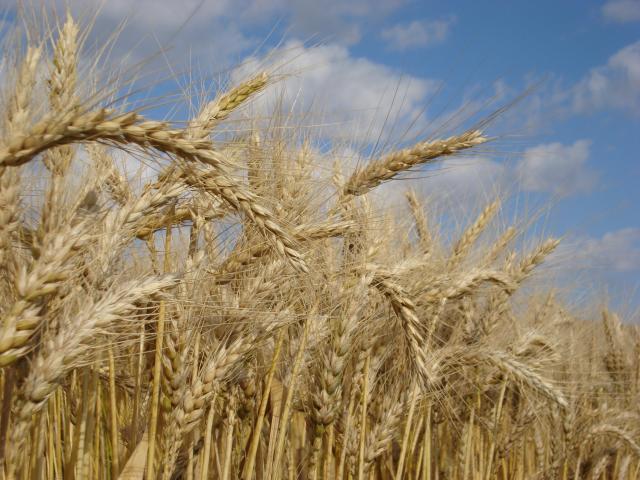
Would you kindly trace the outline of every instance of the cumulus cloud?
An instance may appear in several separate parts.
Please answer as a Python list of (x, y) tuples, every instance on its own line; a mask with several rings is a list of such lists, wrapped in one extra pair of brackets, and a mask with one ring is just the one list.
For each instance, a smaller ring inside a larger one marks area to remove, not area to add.
[(439, 83), (433, 80), (409, 76), (383, 65), (365, 59), (352, 56), (345, 46), (334, 44), (308, 48), (300, 42), (291, 41), (266, 57), (253, 57), (244, 61), (242, 67), (233, 74), (232, 81), (237, 82), (255, 72), (266, 69), (275, 73), (286, 73), (285, 78), (262, 95), (252, 105), (267, 112), (273, 112), (273, 105), (277, 102), (283, 109), (305, 114), (306, 121), (316, 125), (315, 131), (333, 138), (348, 138), (358, 143), (368, 143), (376, 140), (381, 131), (385, 131), (384, 141), (410, 131), (416, 132), (425, 127), (426, 121), (422, 110), (427, 97), (435, 91)]
[[(135, 0), (50, 0), (43, 3), (60, 17), (68, 6), (74, 14), (92, 24), (91, 40), (97, 39), (99, 44), (118, 32), (112, 56), (133, 65), (154, 55), (177, 69), (183, 69), (194, 61), (210, 66), (210, 71), (220, 71), (260, 45), (275, 27), (277, 33), (270, 40), (278, 41), (280, 35), (301, 39), (352, 45), (361, 39), (364, 27), (383, 20), (387, 14), (403, 5), (406, 0), (325, 0), (321, 2), (313, 0)], [(0, 0), (0, 9), (12, 11), (18, 8), (19, 0)], [(39, 17), (40, 0), (26, 0), (27, 11), (33, 4), (34, 17)], [(126, 26), (119, 32), (123, 21)]]
[[(253, 23), (240, 15), (244, 7), (248, 7), (254, 0), (185, 0), (178, 2), (171, 0), (137, 0), (133, 2), (126, 0), (52, 0), (43, 3), (55, 17), (63, 17), (67, 7), (83, 25), (91, 25), (90, 36), (86, 43), (90, 49), (99, 49), (108, 41), (114, 40), (111, 50), (111, 60), (131, 65), (141, 61), (149, 61), (153, 54), (177, 69), (183, 69), (195, 57), (206, 56), (215, 71), (215, 66), (222, 68), (223, 64), (256, 43), (249, 28)], [(41, 18), (39, 2), (35, 0), (20, 2), (16, 0), (0, 0), (0, 8), (11, 11), (20, 3), (24, 3), (27, 17)]]
[(629, 111), (635, 114), (640, 114), (640, 40), (625, 47), (610, 57), (607, 64), (593, 69), (572, 89), (571, 96), (573, 110), (577, 113), (581, 113), (603, 108), (616, 108)]
[(610, 56), (604, 64), (593, 67), (574, 83), (568, 83), (559, 75), (551, 74), (546, 77), (544, 83), (535, 78), (528, 79), (527, 86), (536, 85), (535, 89), (514, 108), (501, 116), (511, 124), (525, 121), (523, 126), (528, 132), (543, 129), (553, 122), (576, 115), (591, 114), (600, 111), (611, 111), (615, 110), (635, 116), (640, 116), (640, 40), (621, 48)]
[(609, 232), (598, 238), (590, 237), (581, 237), (572, 242), (568, 241), (562, 248), (562, 253), (575, 266), (579, 268), (600, 268), (615, 272), (624, 273), (640, 271), (640, 228), (626, 228)]
[(495, 198), (502, 189), (509, 171), (505, 165), (487, 157), (474, 157), (470, 156), (447, 159), (433, 169), (427, 172), (427, 180), (423, 182), (422, 188), (425, 194), (447, 199), (479, 201)]
[(562, 196), (588, 191), (593, 187), (597, 177), (596, 173), (586, 166), (590, 149), (590, 140), (580, 140), (571, 145), (564, 145), (558, 142), (539, 145), (526, 150), (516, 168), (516, 172), (524, 190), (536, 192), (547, 192)]
[(616, 22), (621, 23), (640, 21), (640, 0), (608, 0), (602, 7), (602, 13), (605, 19)]
[(429, 47), (444, 42), (449, 35), (451, 28), (456, 20), (453, 15), (447, 18), (436, 20), (415, 20), (411, 22), (398, 24), (383, 30), (381, 34), (381, 38), (388, 42), (389, 48), (395, 50), (404, 50), (416, 47)]
[(352, 0), (348, 1), (338, 0), (252, 0), (258, 8), (254, 7), (254, 11), (259, 9), (274, 14), (287, 16), (292, 33), (305, 40), (311, 36), (317, 37), (321, 41), (327, 41), (349, 45), (359, 42), (363, 34), (363, 26), (382, 19), (389, 13), (404, 4), (406, 0)]

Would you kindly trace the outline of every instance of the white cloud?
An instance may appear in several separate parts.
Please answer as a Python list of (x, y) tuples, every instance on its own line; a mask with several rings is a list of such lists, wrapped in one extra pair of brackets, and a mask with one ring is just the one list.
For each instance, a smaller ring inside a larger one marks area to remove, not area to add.
[[(92, 24), (90, 43), (97, 39), (98, 47), (117, 32), (124, 21), (126, 26), (118, 36), (112, 56), (119, 60), (125, 56), (128, 64), (134, 64), (164, 49), (170, 65), (182, 70), (196, 59), (204, 61), (211, 71), (221, 71), (239, 58), (240, 54), (257, 48), (274, 27), (280, 27), (287, 37), (351, 45), (358, 42), (362, 36), (364, 25), (373, 25), (384, 19), (387, 14), (401, 6), (406, 0), (325, 0), (321, 2), (313, 0), (134, 0), (48, 0), (0, 0), (0, 10), (16, 10), (19, 4), (24, 4), (32, 17), (39, 18), (42, 4), (62, 18), (67, 7), (86, 24)], [(281, 40), (276, 33), (271, 41)]]
[(572, 241), (568, 241), (562, 244), (562, 255), (573, 265), (578, 268), (597, 268), (620, 273), (640, 271), (640, 228), (626, 228), (606, 233), (601, 238), (582, 237)]
[(608, 0), (602, 7), (602, 15), (608, 20), (620, 23), (625, 23), (629, 22), (640, 21), (640, 0)]
[(389, 43), (389, 47), (394, 50), (404, 50), (415, 47), (426, 47), (438, 44), (444, 42), (448, 36), (452, 26), (455, 22), (455, 16), (448, 17), (450, 18), (435, 20), (417, 20), (404, 24), (397, 24), (382, 31), (381, 37)]
[(337, 138), (350, 139), (357, 143), (368, 143), (376, 140), (384, 129), (383, 143), (391, 138), (398, 139), (408, 128), (414, 133), (425, 127), (426, 123), (422, 110), (427, 97), (437, 89), (438, 83), (432, 80), (404, 75), (388, 67), (363, 58), (352, 57), (345, 46), (333, 44), (310, 48), (305, 47), (301, 42), (292, 41), (265, 57), (248, 58), (232, 77), (232, 81), (236, 82), (264, 69), (278, 74), (285, 73), (284, 79), (266, 91), (252, 106), (270, 114), (277, 101), (285, 111), (290, 110), (299, 115), (305, 114), (304, 122), (314, 124), (315, 133)]
[(359, 42), (363, 34), (362, 30), (365, 24), (370, 24), (385, 17), (389, 13), (405, 3), (405, 0), (322, 0), (251, 0), (257, 7), (254, 11), (260, 10), (279, 15), (286, 15), (293, 34), (305, 40), (313, 36), (322, 42), (326, 41), (350, 45)]
[(521, 129), (530, 132), (542, 130), (548, 131), (549, 126), (575, 115), (591, 114), (599, 111), (616, 110), (635, 116), (640, 116), (640, 40), (622, 48), (611, 55), (605, 63), (590, 69), (576, 83), (568, 84), (560, 75), (548, 74), (542, 82), (540, 77), (525, 78), (525, 87), (534, 89), (512, 109), (508, 109), (501, 117), (513, 129), (513, 125), (521, 125)]
[(256, 0), (183, 0), (179, 2), (172, 0), (68, 0), (0, 0), (0, 10), (16, 10), (19, 5), (24, 5), (25, 16), (32, 21), (41, 22), (43, 6), (48, 10), (47, 29), (63, 20), (67, 7), (82, 27), (90, 27), (88, 37), (85, 42), (85, 51), (91, 57), (108, 43), (109, 60), (112, 64), (129, 67), (144, 61), (148, 68), (162, 72), (156, 78), (173, 74), (183, 74), (195, 58), (201, 61), (206, 58), (207, 73), (223, 70), (244, 51), (257, 44), (260, 39), (253, 38), (250, 27), (251, 23), (239, 13)]
[(594, 186), (597, 174), (586, 166), (589, 155), (590, 141), (586, 140), (580, 140), (571, 145), (565, 145), (558, 143), (543, 144), (526, 150), (517, 166), (516, 172), (524, 190), (538, 192), (548, 192), (559, 195), (566, 195), (588, 191)]
[(495, 199), (496, 195), (502, 190), (508, 171), (505, 165), (489, 158), (472, 156), (466, 157), (462, 156), (447, 159), (428, 172), (422, 188), (425, 194), (433, 195), (443, 198), (449, 198), (457, 201), (464, 198), (474, 201), (480, 200)]
[(606, 65), (592, 69), (572, 90), (572, 108), (575, 113), (581, 113), (603, 108), (616, 108), (629, 111), (636, 114), (640, 114), (640, 40), (625, 47), (610, 57)]

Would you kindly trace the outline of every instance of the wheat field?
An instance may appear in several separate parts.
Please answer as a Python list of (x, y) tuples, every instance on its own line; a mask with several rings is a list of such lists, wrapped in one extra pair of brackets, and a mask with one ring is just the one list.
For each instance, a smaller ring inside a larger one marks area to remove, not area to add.
[[(632, 479), (640, 469), (640, 329), (623, 323), (609, 309), (578, 315), (549, 289), (527, 288), (560, 241), (550, 237), (524, 243), (525, 227), (500, 222), (503, 199), (492, 200), (453, 236), (443, 228), (426, 200), (394, 179), (423, 165), (493, 147), (485, 124), (382, 154), (349, 167), (304, 135), (249, 119), (220, 135), (229, 119), (275, 83), (270, 72), (261, 72), (200, 103), (189, 120), (157, 121), (118, 96), (121, 90), (91, 75), (101, 63), (81, 66), (84, 31), (69, 15), (40, 37), (35, 32), (4, 48), (0, 169), (0, 354), (2, 401), (0, 428), (1, 469), (5, 479), (350, 479), (482, 480), (495, 479)], [(407, 206), (390, 210), (367, 195), (382, 186), (402, 192)], [(131, 163), (146, 173), (132, 176)]]

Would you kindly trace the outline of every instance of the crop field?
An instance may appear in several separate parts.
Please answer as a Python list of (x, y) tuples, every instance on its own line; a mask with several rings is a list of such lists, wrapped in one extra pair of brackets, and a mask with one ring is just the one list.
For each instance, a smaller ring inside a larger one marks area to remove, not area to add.
[[(451, 157), (461, 158), (500, 147), (491, 133), (492, 118), (396, 149), (387, 148), (358, 163), (343, 162), (306, 130), (284, 127), (288, 120), (277, 115), (265, 122), (251, 118), (251, 102), (276, 86), (279, 79), (268, 70), (255, 72), (206, 98), (186, 98), (181, 112), (192, 112), (163, 122), (128, 100), (127, 82), (102, 81), (100, 54), (90, 66), (81, 54), (86, 31), (71, 15), (52, 21), (50, 31), (23, 33), (3, 46), (2, 125), (0, 147), (0, 456), (5, 479), (376, 480), (636, 479), (640, 468), (640, 328), (623, 323), (611, 309), (575, 312), (545, 281), (545, 262), (562, 244), (562, 239), (527, 236), (527, 220), (508, 224), (502, 212), (508, 197), (498, 196), (473, 210), (455, 229), (444, 225), (429, 200), (399, 181), (409, 173)], [(373, 193), (382, 188), (403, 200), (402, 208), (388, 208)], [(146, 108), (164, 102), (149, 95)]]

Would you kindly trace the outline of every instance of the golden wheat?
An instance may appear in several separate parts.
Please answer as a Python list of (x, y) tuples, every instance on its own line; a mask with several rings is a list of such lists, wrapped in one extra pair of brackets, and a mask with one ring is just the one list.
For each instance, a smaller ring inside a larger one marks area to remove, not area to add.
[[(540, 295), (528, 284), (560, 242), (547, 238), (530, 252), (518, 253), (515, 238), (526, 233), (514, 226), (499, 230), (494, 224), (503, 199), (492, 201), (453, 241), (415, 191), (406, 192), (410, 215), (388, 210), (367, 195), (378, 186), (424, 164), (472, 151), (490, 139), (475, 128), (443, 139), (430, 139), (366, 162), (346, 177), (332, 154), (286, 128), (243, 119), (233, 126), (238, 135), (218, 132), (221, 126), (275, 80), (265, 71), (207, 101), (193, 119), (172, 123), (154, 121), (120, 103), (100, 105), (97, 79), (78, 74), (82, 31), (69, 15), (50, 39), (21, 49), (3, 93), (4, 116), (0, 149), (0, 362), (1, 397), (0, 454), (4, 478), (177, 479), (424, 479), (636, 478), (640, 469), (640, 333), (605, 308), (602, 324), (578, 318), (550, 292)], [(154, 176), (138, 186), (122, 165), (140, 160), (153, 167)]]

